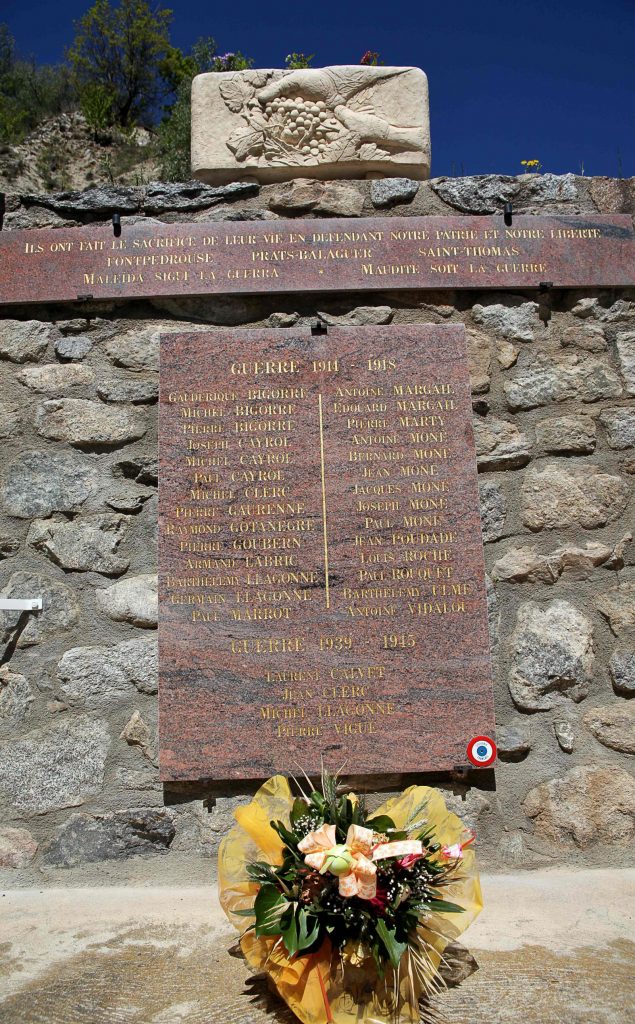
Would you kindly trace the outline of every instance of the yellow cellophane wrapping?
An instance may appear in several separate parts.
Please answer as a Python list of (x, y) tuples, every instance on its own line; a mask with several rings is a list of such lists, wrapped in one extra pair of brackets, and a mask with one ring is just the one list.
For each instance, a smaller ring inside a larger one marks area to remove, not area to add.
[[(414, 1024), (419, 1021), (419, 998), (425, 989), (405, 967), (400, 972), (398, 986), (393, 971), (389, 967), (383, 980), (378, 977), (372, 956), (353, 964), (346, 955), (343, 961), (326, 940), (317, 952), (290, 959), (277, 936), (258, 938), (249, 930), (240, 940), (244, 955), (253, 968), (268, 973), (282, 998), (304, 1024), (325, 1024), (329, 1019), (320, 974), (334, 1024)], [(268, 822), (279, 819), (287, 825), (294, 798), (285, 777), (276, 775), (261, 787), (250, 804), (235, 811), (237, 823), (221, 843), (219, 854), (219, 891), (221, 904), (228, 917), (242, 933), (250, 920), (234, 912), (252, 907), (260, 885), (249, 880), (246, 869), (248, 863), (264, 860), (274, 865), (281, 864), (283, 844)], [(473, 851), (465, 848), (455, 882), (443, 889), (443, 897), (464, 907), (464, 913), (429, 915), (418, 931), (428, 946), (430, 978), (439, 966), (443, 949), (472, 923), (482, 908), (482, 897)], [(441, 794), (432, 788), (413, 786), (383, 804), (373, 815), (388, 814), (399, 829), (425, 818), (425, 824), (434, 828), (434, 840), (445, 847), (460, 843), (465, 834), (465, 827), (458, 817), (447, 810)]]

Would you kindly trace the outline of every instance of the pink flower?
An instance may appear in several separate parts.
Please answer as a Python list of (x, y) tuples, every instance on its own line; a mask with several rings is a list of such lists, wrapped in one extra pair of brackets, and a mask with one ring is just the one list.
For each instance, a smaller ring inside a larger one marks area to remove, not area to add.
[(463, 849), (471, 844), (475, 841), (476, 835), (470, 829), (466, 830), (468, 837), (464, 842), (459, 842), (451, 846), (443, 846), (441, 852), (443, 857), (447, 859), (453, 859), (458, 860), (463, 858)]
[(408, 869), (421, 858), (423, 854), (416, 853), (412, 853), (405, 856), (396, 862), (398, 867), (404, 869)]

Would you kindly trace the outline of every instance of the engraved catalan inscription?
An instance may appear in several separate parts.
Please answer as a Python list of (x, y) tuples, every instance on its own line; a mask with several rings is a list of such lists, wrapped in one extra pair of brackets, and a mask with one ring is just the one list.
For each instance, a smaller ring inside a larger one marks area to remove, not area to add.
[(193, 223), (164, 225), (137, 223), (123, 229), (121, 237), (113, 237), (112, 229), (87, 227), (44, 231), (0, 232), (0, 304), (69, 301), (83, 296), (98, 299), (280, 292), (462, 288), (532, 288), (548, 282), (555, 287), (635, 286), (635, 239), (631, 218), (624, 215), (598, 217), (514, 216), (510, 225), (501, 217), (433, 217)]
[(160, 708), (162, 779), (262, 778), (276, 771), (319, 770), (320, 762), (352, 772), (446, 770), (465, 763), (465, 749), (472, 736), (494, 732), (484, 574), (464, 327), (405, 326), (385, 328), (339, 328), (319, 337), (303, 331), (249, 330), (164, 335), (161, 340), (160, 471)]

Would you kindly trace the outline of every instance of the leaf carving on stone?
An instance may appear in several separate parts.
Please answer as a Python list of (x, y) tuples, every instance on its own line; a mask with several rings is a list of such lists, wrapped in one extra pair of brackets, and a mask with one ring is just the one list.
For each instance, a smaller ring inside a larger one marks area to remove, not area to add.
[(345, 70), (339, 70), (332, 68), (324, 71), (325, 77), (329, 77), (334, 95), (329, 96), (330, 102), (347, 103), (357, 92), (370, 86), (375, 87), (385, 80), (406, 73), (409, 69), (384, 69), (378, 68), (374, 69), (373, 80), (369, 82), (368, 68), (364, 67), (358, 68), (349, 68)]
[(227, 141), (227, 145), (235, 155), (238, 161), (243, 161), (249, 156), (259, 156), (262, 152), (264, 146), (265, 138), (263, 131), (254, 128), (250, 126), (236, 129), (232, 134)]
[(244, 73), (246, 80), (253, 85), (255, 89), (259, 89), (265, 86), (268, 81), (273, 77), (274, 73), (275, 72), (262, 70), (253, 70)]
[(356, 159), (358, 155), (358, 149), (360, 140), (358, 135), (353, 132), (343, 132), (332, 142), (327, 146), (322, 155), (320, 162), (336, 162)]
[(226, 105), (231, 112), (237, 113), (241, 111), (245, 103), (252, 99), (255, 94), (255, 86), (250, 83), (237, 73), (234, 77), (228, 78), (221, 82), (219, 88), (220, 93)]
[(278, 139), (272, 136), (268, 136), (265, 141), (264, 150), (265, 159), (271, 164), (277, 166), (283, 166), (304, 165), (306, 162), (302, 153), (296, 149), (284, 143), (283, 139)]
[(253, 107), (247, 111), (243, 111), (243, 116), (248, 123), (255, 129), (266, 131), (270, 130), (270, 124), (259, 107)]

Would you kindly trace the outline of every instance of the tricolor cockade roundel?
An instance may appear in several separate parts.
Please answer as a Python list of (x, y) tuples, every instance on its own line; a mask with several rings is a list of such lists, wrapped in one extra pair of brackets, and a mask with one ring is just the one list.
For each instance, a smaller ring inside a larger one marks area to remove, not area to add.
[(496, 744), (490, 737), (484, 736), (477, 736), (470, 741), (467, 748), (467, 755), (471, 763), (478, 767), (488, 767), (496, 760), (497, 752)]

